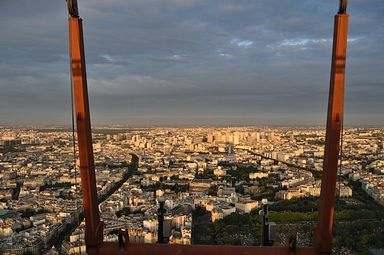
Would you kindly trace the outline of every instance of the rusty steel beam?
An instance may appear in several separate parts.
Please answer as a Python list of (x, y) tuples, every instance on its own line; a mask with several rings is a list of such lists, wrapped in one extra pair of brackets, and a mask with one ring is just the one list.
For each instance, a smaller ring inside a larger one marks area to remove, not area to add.
[(70, 16), (69, 19), (69, 30), (71, 61), (71, 67), (76, 119), (80, 167), (82, 190), (84, 214), (86, 224), (85, 239), (87, 246), (97, 246), (102, 242), (103, 234), (103, 229), (98, 209), (96, 184), (92, 140), (87, 84), (83, 36), (82, 21), (79, 17)]
[(330, 85), (327, 119), (325, 147), (320, 199), (318, 207), (319, 211), (319, 219), (315, 234), (315, 246), (317, 251), (321, 254), (329, 254), (332, 247), (332, 232), (334, 212), (336, 183), (340, 141), (340, 134), (342, 126), (343, 116), (344, 93), (345, 73), (348, 25), (348, 14), (339, 12), (335, 17), (334, 22), (334, 28), (333, 49), (331, 66)]
[(261, 247), (239, 246), (227, 246), (205, 245), (179, 245), (175, 244), (171, 245), (167, 244), (154, 244), (132, 243), (125, 245), (125, 247), (119, 247), (118, 243), (105, 242), (97, 249), (90, 249), (88, 254), (95, 255), (101, 255), (105, 254), (112, 255), (197, 255), (251, 255), (288, 255), (292, 254), (299, 255), (317, 255), (315, 249), (310, 247), (298, 248), (291, 250), (287, 247)]

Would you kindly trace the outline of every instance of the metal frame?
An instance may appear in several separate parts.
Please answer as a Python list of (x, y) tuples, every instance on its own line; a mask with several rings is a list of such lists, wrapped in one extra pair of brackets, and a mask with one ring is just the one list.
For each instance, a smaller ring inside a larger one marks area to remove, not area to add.
[(319, 206), (319, 219), (315, 236), (315, 246), (319, 252), (329, 253), (332, 246), (332, 233), (335, 198), (336, 179), (340, 145), (340, 132), (342, 127), (343, 117), (344, 91), (347, 42), (348, 24), (348, 14), (343, 13), (335, 15), (334, 28), (334, 35), (330, 84), (328, 108), (325, 146), (321, 190)]
[(316, 255), (318, 254), (314, 248), (310, 247), (297, 248), (293, 250), (288, 247), (260, 247), (244, 246), (200, 245), (156, 244), (130, 243), (123, 247), (119, 247), (118, 243), (108, 242), (103, 242), (99, 247), (87, 249), (87, 254), (98, 255), (108, 254), (115, 255), (251, 255), (255, 254), (266, 255), (286, 255), (290, 254), (303, 255)]
[(82, 20), (78, 17), (69, 17), (69, 31), (71, 55), (71, 67), (72, 79), (75, 107), (79, 155), (80, 163), (80, 170), (82, 189), (84, 215), (86, 223), (85, 239), (87, 245), (97, 245), (101, 243), (103, 238), (103, 230), (98, 207), (94, 160), (92, 141), (90, 117), (85, 62), (83, 37)]
[(88, 97), (83, 36), (82, 21), (77, 12), (69, 17), (69, 31), (71, 54), (71, 65), (75, 106), (82, 189), (84, 214), (86, 225), (85, 238), (88, 254), (114, 254), (118, 255), (129, 254), (143, 255), (172, 254), (184, 255), (197, 254), (203, 255), (256, 254), (309, 254), (330, 254), (332, 243), (332, 233), (337, 167), (339, 152), (340, 133), (343, 116), (344, 86), (348, 23), (348, 14), (342, 12), (335, 15), (333, 49), (328, 110), (325, 151), (319, 208), (319, 219), (315, 234), (315, 247), (297, 248), (293, 250), (287, 247), (253, 247), (231, 246), (187, 245), (143, 244), (126, 243), (122, 246), (117, 243), (103, 242), (103, 224), (100, 220), (100, 214), (98, 208), (95, 172), (92, 143), (91, 128)]

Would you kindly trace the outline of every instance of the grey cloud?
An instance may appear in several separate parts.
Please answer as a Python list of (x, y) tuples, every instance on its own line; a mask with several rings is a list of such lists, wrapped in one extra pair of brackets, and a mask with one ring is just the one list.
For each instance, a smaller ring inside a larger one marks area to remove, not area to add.
[[(186, 123), (215, 124), (219, 123), (276, 124), (324, 124), (326, 111), (333, 29), (333, 16), (337, 10), (337, 1), (246, 0), (242, 1), (228, 0), (129, 0), (83, 0), (79, 2), (80, 14), (84, 20), (88, 80), (92, 117), (96, 124), (113, 123), (127, 124)], [(66, 123), (69, 110), (69, 80), (67, 15), (64, 1), (40, 0), (38, 6), (27, 0), (11, 1), (0, 1), (0, 8), (5, 11), (0, 18), (0, 77), (1, 99), (0, 124), (13, 123)], [(384, 124), (378, 113), (383, 108), (382, 97), (384, 35), (383, 20), (384, 5), (381, 0), (350, 0), (350, 23), (347, 70), (346, 95), (346, 120), (353, 124)]]

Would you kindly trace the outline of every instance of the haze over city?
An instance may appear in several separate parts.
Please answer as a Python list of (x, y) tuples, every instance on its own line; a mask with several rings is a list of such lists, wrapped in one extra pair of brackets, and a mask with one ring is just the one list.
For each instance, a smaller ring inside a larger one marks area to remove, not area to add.
[[(174, 0), (156, 1), (152, 0), (124, 1), (80, 0), (80, 15), (85, 21), (84, 26), (87, 68), (92, 120), (95, 125), (118, 124), (142, 126), (152, 125), (325, 125), (329, 81), (333, 20), (338, 1), (232, 1)], [(11, 124), (70, 125), (70, 105), (67, 12), (64, 1), (41, 1), (37, 4), (32, 1), (17, 1), (0, 1), (0, 8), (5, 11), (0, 18), (0, 29), (2, 33), (0, 40), (0, 90), (0, 125)], [(345, 98), (345, 125), (384, 125), (382, 114), (384, 90), (383, 83), (383, 22), (384, 4), (378, 0), (350, 0), (350, 20)]]

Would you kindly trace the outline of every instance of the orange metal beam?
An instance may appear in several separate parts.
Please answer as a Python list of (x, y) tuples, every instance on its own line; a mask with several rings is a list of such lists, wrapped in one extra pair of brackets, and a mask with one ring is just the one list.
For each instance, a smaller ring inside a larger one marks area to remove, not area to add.
[(97, 201), (97, 194), (93, 153), (91, 127), (89, 107), (87, 85), (85, 59), (82, 24), (82, 20), (78, 17), (69, 17), (69, 32), (71, 55), (71, 67), (74, 96), (77, 130), (79, 155), (80, 161), (80, 169), (82, 190), (84, 214), (86, 225), (85, 238), (87, 245), (96, 246), (102, 242), (103, 234), (103, 229), (99, 213)]
[(334, 211), (336, 182), (338, 161), (340, 140), (340, 134), (343, 118), (344, 90), (345, 76), (346, 52), (347, 48), (348, 19), (348, 14), (339, 12), (335, 17), (334, 26), (333, 51), (332, 58), (329, 96), (327, 120), (325, 148), (323, 165), (323, 169), (319, 207), (319, 219), (315, 235), (315, 247), (320, 254), (329, 254), (332, 247), (332, 232)]
[(118, 243), (105, 242), (97, 249), (90, 249), (88, 254), (97, 255), (107, 254), (110, 255), (180, 255), (255, 255), (287, 255), (291, 254), (300, 255), (318, 255), (314, 248), (307, 247), (303, 248), (298, 248), (294, 250), (291, 250), (287, 247), (260, 247), (238, 246), (227, 246), (205, 245), (185, 245), (153, 244), (131, 243), (128, 244), (124, 247), (119, 247)]

